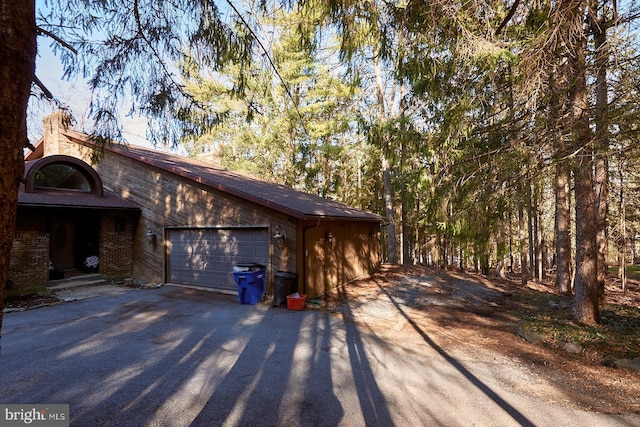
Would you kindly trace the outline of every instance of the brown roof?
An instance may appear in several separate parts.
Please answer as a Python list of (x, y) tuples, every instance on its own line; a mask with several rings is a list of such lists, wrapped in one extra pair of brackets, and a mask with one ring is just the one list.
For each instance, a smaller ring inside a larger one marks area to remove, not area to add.
[(18, 206), (43, 207), (52, 207), (102, 209), (129, 210), (141, 210), (138, 206), (131, 202), (119, 198), (105, 191), (102, 197), (89, 193), (70, 191), (45, 191), (28, 193), (21, 190), (18, 195)]
[[(382, 221), (382, 217), (376, 214), (350, 207), (344, 204), (300, 191), (281, 185), (269, 182), (191, 158), (133, 145), (121, 146), (105, 146), (105, 150), (112, 152), (155, 167), (193, 181), (205, 186), (234, 195), (299, 219), (336, 219)], [(86, 134), (69, 130), (63, 133), (71, 139), (84, 144), (93, 144)]]

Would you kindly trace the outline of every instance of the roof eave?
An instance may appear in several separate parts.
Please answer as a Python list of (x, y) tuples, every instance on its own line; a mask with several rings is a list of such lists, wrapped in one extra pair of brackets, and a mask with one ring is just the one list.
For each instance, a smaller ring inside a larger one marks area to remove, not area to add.
[[(106, 145), (104, 149), (113, 153), (154, 167), (166, 172), (168, 172), (210, 188), (232, 195), (289, 216), (298, 220), (307, 220), (311, 219), (357, 221), (377, 221), (381, 222), (385, 219), (381, 217), (374, 216), (370, 218), (356, 215), (352, 216), (328, 216), (316, 214), (306, 214), (302, 212), (255, 196), (224, 185), (206, 180), (199, 176), (195, 176), (180, 168), (168, 170), (163, 164), (145, 156), (131, 153), (127, 149), (112, 145)], [(95, 143), (89, 139), (87, 135), (74, 131), (67, 131), (63, 134), (76, 142), (91, 148), (95, 147)]]
[(351, 216), (347, 217), (343, 216), (336, 216), (314, 215), (309, 215), (304, 219), (311, 220), (324, 220), (322, 221), (329, 220), (351, 221), (364, 222), (374, 222), (381, 223), (385, 220), (383, 218), (373, 217), (363, 217)]
[(40, 203), (18, 202), (18, 207), (39, 208), (53, 208), (76, 209), (103, 210), (116, 211), (123, 211), (138, 212), (142, 210), (139, 208), (130, 207), (110, 206), (100, 206), (82, 205), (72, 204)]
[[(168, 171), (169, 172), (181, 177), (220, 191), (230, 194), (282, 213), (300, 220), (304, 220), (308, 217), (300, 212), (256, 197), (246, 193), (215, 183), (208, 182), (197, 176), (193, 176), (180, 169)], [(164, 166), (153, 160), (142, 156), (131, 154), (125, 149), (115, 146), (105, 146), (104, 149), (119, 155), (138, 161), (165, 171), (167, 170)], [(64, 135), (73, 140), (86, 146), (92, 147), (94, 145), (93, 141), (82, 138), (69, 132), (64, 132)]]

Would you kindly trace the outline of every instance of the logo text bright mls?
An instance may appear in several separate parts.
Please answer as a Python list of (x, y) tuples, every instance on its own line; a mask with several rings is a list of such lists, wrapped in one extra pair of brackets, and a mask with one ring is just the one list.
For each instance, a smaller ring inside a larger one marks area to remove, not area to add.
[(40, 427), (69, 426), (69, 405), (22, 405), (10, 404), (8, 405), (0, 405), (0, 426), (17, 426), (32, 425)]
[(28, 410), (21, 409), (20, 411), (11, 411), (7, 408), (5, 408), (5, 421), (21, 421), (26, 424), (30, 424), (34, 421), (44, 421), (48, 420), (46, 411), (44, 410), (37, 411), (35, 408)]

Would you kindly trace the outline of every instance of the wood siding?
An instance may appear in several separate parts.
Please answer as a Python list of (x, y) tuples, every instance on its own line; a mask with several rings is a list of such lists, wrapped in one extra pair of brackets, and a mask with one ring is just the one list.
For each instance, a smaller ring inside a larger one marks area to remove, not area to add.
[[(141, 215), (135, 230), (133, 242), (133, 274), (136, 279), (149, 282), (166, 282), (167, 229), (181, 227), (206, 227), (267, 226), (269, 237), (274, 235), (277, 226), (286, 235), (284, 247), (279, 249), (269, 238), (269, 257), (268, 282), (272, 284), (275, 271), (297, 272), (299, 289), (312, 297), (366, 274), (378, 267), (381, 261), (379, 223), (375, 221), (354, 219), (301, 221), (287, 215), (241, 198), (200, 184), (167, 171), (106, 149), (102, 162), (93, 165), (101, 177), (105, 189), (141, 207)], [(85, 145), (68, 140), (56, 147), (65, 153), (82, 159), (91, 165), (93, 150)], [(151, 242), (146, 236), (148, 230), (158, 237)], [(327, 231), (332, 232), (332, 243), (328, 244)]]
[[(271, 280), (274, 272), (278, 270), (289, 270), (296, 265), (296, 252), (290, 248), (296, 248), (296, 230), (295, 221), (286, 215), (270, 210), (238, 197), (230, 195), (112, 152), (107, 151), (101, 162), (93, 165), (101, 177), (106, 190), (141, 207), (141, 216), (135, 231), (133, 245), (133, 274), (136, 279), (148, 282), (165, 282), (165, 229), (172, 227), (223, 227), (256, 225), (263, 226), (267, 223), (270, 237), (274, 234), (276, 226), (280, 226), (287, 236), (285, 248), (281, 250), (271, 245), (269, 255), (270, 267), (269, 272)], [(90, 163), (92, 152), (83, 146), (72, 143), (65, 145), (65, 152), (69, 155), (74, 155)], [(149, 230), (157, 236), (156, 241), (150, 242), (146, 235)], [(74, 154), (71, 149), (72, 145), (77, 147)]]
[(379, 267), (381, 260), (379, 223), (374, 222), (338, 221), (320, 221), (316, 223), (309, 223), (303, 228), (305, 249), (307, 256), (303, 266), (306, 276), (306, 287), (300, 291), (304, 291), (311, 298), (323, 294), (329, 290), (362, 276), (366, 275)]

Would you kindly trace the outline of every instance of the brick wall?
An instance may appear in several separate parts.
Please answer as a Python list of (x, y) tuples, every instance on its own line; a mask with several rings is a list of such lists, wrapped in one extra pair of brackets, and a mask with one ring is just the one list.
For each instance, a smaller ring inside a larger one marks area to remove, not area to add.
[(48, 265), (49, 257), (49, 234), (29, 231), (16, 233), (11, 253), (11, 257), (9, 277), (9, 289), (18, 289), (44, 285), (48, 281), (49, 275)]
[(103, 214), (101, 222), (100, 246), (100, 273), (112, 277), (123, 278), (132, 276), (133, 272), (133, 236), (134, 220), (129, 213), (108, 212)]

